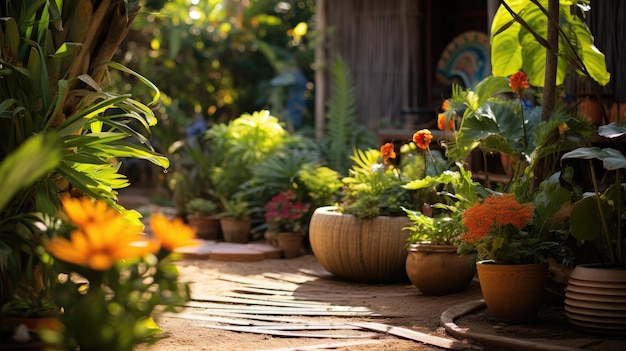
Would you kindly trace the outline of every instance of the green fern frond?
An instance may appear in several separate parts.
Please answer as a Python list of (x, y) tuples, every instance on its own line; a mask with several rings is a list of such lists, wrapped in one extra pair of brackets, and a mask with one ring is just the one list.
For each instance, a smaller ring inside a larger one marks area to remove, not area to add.
[(327, 114), (326, 134), (329, 140), (328, 152), (326, 156), (330, 167), (344, 174), (346, 173), (348, 162), (348, 150), (350, 150), (350, 146), (352, 132), (357, 123), (355, 93), (353, 77), (345, 62), (340, 56), (336, 56), (331, 68), (331, 72), (333, 80)]

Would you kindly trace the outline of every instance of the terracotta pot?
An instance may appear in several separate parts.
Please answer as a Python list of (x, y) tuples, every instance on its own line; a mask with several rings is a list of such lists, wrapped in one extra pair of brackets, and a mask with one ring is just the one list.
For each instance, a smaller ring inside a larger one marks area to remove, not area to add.
[(487, 309), (498, 321), (510, 323), (519, 323), (528, 322), (534, 319), (543, 301), (548, 274), (548, 263), (499, 265), (489, 261), (479, 261), (476, 266), (480, 284)]
[(405, 265), (407, 254), (406, 243), (409, 233), (401, 229), (410, 225), (409, 217), (379, 217), (368, 219), (363, 219), (350, 215), (345, 215), (335, 211), (333, 206), (317, 208), (312, 217), (309, 228), (309, 240), (313, 253), (320, 264), (327, 270), (338, 277), (353, 281), (369, 283), (385, 283), (398, 282), (407, 280)]
[(421, 291), (424, 295), (443, 295), (455, 293), (465, 290), (471, 281), (475, 274), (475, 265), (472, 261), (474, 256), (469, 254), (463, 255), (457, 254), (457, 247), (452, 245), (413, 244), (409, 248), (408, 255), (406, 261), (406, 270), (408, 277), (415, 287)]
[(301, 233), (289, 232), (279, 232), (277, 235), (277, 243), (282, 252), (282, 257), (286, 259), (293, 258), (300, 256), (300, 252), (302, 247), (302, 243), (303, 237)]
[(589, 332), (604, 334), (626, 334), (626, 267), (614, 268), (608, 268), (597, 265), (590, 264), (576, 266), (570, 276), (566, 290), (565, 309), (569, 322), (578, 329)]
[(211, 240), (218, 240), (220, 233), (220, 226), (219, 219), (215, 216), (192, 215), (188, 215), (187, 218), (189, 226), (193, 229), (198, 239)]
[(516, 161), (514, 158), (509, 155), (504, 153), (500, 153), (500, 158), (503, 170), (507, 178), (511, 179), (513, 175)]
[(582, 97), (578, 105), (578, 111), (581, 115), (589, 120), (592, 124), (597, 125), (602, 125), (602, 106), (600, 102), (594, 97), (585, 96), (587, 97)]
[(251, 221), (248, 219), (243, 219), (232, 217), (220, 217), (220, 224), (222, 231), (224, 241), (232, 243), (245, 243), (249, 242), (250, 231), (251, 227)]

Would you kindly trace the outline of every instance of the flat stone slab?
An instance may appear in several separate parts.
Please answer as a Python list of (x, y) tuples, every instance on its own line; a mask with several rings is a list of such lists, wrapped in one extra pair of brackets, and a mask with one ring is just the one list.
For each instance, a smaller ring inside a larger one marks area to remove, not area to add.
[(197, 246), (179, 248), (177, 252), (182, 253), (185, 258), (194, 259), (210, 259), (224, 261), (232, 261), (243, 262), (260, 261), (264, 259), (277, 259), (281, 258), (281, 250), (270, 245), (261, 243), (233, 243), (219, 242), (208, 240), (199, 240), (200, 244)]

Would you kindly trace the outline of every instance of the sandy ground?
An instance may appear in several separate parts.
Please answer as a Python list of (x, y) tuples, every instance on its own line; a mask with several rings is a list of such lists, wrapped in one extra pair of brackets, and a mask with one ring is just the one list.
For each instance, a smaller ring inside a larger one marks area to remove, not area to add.
[[(430, 336), (445, 338), (454, 343), (449, 349), (520, 350), (572, 351), (577, 350), (606, 351), (626, 351), (626, 336), (595, 335), (579, 331), (568, 324), (563, 305), (547, 304), (542, 307), (536, 319), (531, 323), (515, 325), (502, 324), (493, 319), (484, 306), (454, 320), (453, 327), (461, 331), (466, 338), (452, 336), (441, 326), (442, 313), (466, 304), (479, 302), (482, 297), (479, 283), (475, 277), (465, 292), (443, 296), (424, 296), (408, 281), (395, 284), (365, 284), (346, 281), (335, 278), (318, 263), (311, 253), (293, 259), (268, 259), (252, 262), (233, 262), (210, 259), (185, 259), (178, 262), (181, 279), (191, 283), (192, 301), (179, 314), (159, 314), (155, 316), (157, 323), (164, 331), (154, 344), (137, 346), (136, 351), (193, 351), (197, 350), (216, 351), (271, 351), (304, 350), (377, 351), (440, 350), (445, 348), (396, 334), (354, 327), (355, 323), (366, 322), (418, 332), (421, 339)], [(146, 197), (127, 197), (126, 208), (136, 208), (147, 205), (152, 206)], [(356, 315), (348, 316), (335, 311), (345, 311)]]
[[(276, 327), (270, 331), (286, 330), (285, 325), (330, 325), (342, 328), (353, 323), (370, 322), (405, 328), (422, 333), (456, 340), (441, 327), (440, 319), (443, 312), (454, 306), (482, 299), (479, 283), (474, 279), (465, 292), (444, 296), (424, 296), (409, 282), (382, 285), (353, 283), (336, 279), (321, 267), (313, 255), (309, 254), (293, 259), (268, 259), (257, 262), (228, 262), (204, 259), (187, 259), (179, 262), (181, 278), (192, 283), (192, 306), (175, 315), (157, 315), (157, 322), (165, 331), (155, 344), (141, 346), (136, 350), (218, 350), (222, 351), (335, 349), (344, 351), (369, 350), (441, 350), (442, 348), (381, 332), (359, 329), (317, 330), (288, 330), (287, 333), (301, 333), (334, 334), (337, 338), (274, 335), (237, 330), (243, 324), (273, 322)], [(626, 350), (626, 338), (591, 335), (574, 330), (568, 323), (562, 307), (545, 305), (534, 322), (522, 325), (509, 325), (496, 323), (484, 308), (455, 320), (457, 326), (473, 333), (513, 338), (536, 342), (540, 347), (520, 348), (524, 350), (555, 350), (559, 347), (599, 351)], [(246, 287), (277, 289), (277, 296), (259, 298), (262, 302), (254, 307), (262, 310), (273, 302), (268, 302), (284, 293), (295, 302), (301, 304), (326, 303), (329, 311), (350, 306), (377, 313), (373, 316), (339, 316), (278, 313), (274, 310), (260, 311), (243, 317), (234, 315), (242, 308), (251, 308), (245, 303), (224, 299), (236, 296), (254, 296)], [(505, 350), (510, 348), (491, 343), (464, 340), (466, 346), (487, 350)], [(286, 282), (282, 279), (295, 278), (303, 280), (297, 283)], [(326, 345), (325, 348), (312, 348), (316, 345)], [(340, 343), (362, 343), (349, 345)]]

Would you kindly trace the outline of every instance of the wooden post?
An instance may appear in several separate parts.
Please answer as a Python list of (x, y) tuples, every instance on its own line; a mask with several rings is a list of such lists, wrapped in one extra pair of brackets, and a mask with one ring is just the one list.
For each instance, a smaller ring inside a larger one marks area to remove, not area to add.
[(320, 32), (315, 48), (315, 134), (318, 141), (324, 139), (325, 121), (325, 108), (326, 102), (325, 98), (326, 84), (325, 74), (326, 68), (325, 35), (326, 25), (326, 9), (325, 0), (316, 0), (316, 28), (319, 34)]
[(547, 22), (548, 26), (547, 34), (547, 39), (549, 46), (546, 50), (546, 63), (544, 83), (543, 99), (542, 120), (547, 121), (555, 110), (556, 90), (557, 54), (558, 48), (558, 32), (559, 10), (559, 0), (549, 0), (548, 7), (548, 12), (549, 18)]

